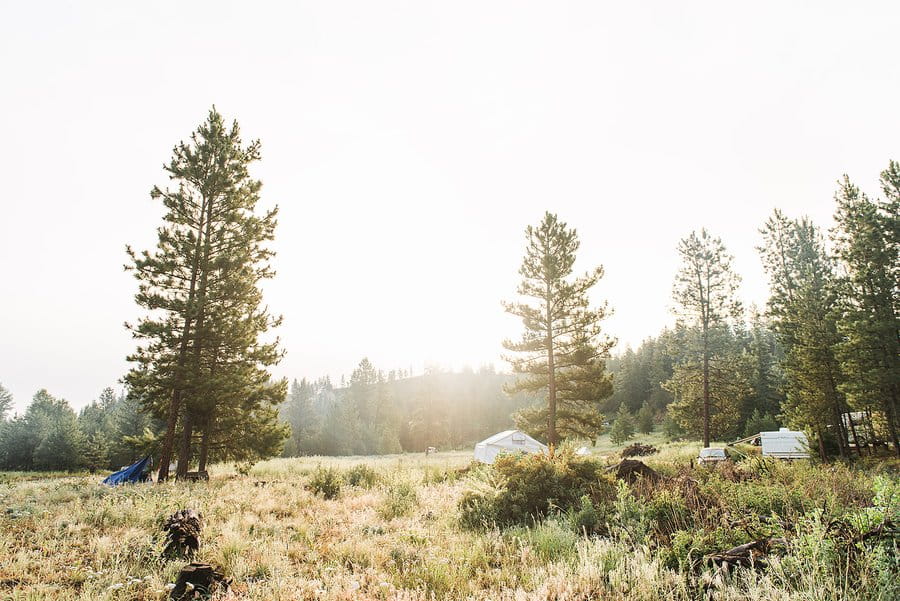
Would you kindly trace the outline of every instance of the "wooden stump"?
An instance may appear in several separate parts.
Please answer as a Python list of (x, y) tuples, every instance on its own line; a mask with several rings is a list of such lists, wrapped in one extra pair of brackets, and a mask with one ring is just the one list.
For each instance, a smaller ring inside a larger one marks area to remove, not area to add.
[(171, 601), (184, 601), (207, 598), (220, 590), (227, 590), (230, 584), (230, 580), (226, 579), (223, 572), (219, 569), (208, 564), (200, 563), (192, 563), (181, 569), (170, 596)]
[(202, 526), (201, 515), (192, 509), (186, 509), (175, 512), (165, 521), (162, 528), (166, 533), (166, 544), (162, 554), (168, 558), (182, 558), (189, 559), (195, 556), (200, 547), (200, 535)]

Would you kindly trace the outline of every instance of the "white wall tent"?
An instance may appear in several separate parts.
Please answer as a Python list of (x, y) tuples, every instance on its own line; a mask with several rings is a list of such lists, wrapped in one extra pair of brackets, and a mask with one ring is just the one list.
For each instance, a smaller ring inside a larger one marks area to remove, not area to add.
[(533, 453), (545, 451), (549, 448), (520, 430), (508, 430), (496, 434), (475, 445), (474, 456), (476, 460), (490, 464), (502, 452), (513, 453), (518, 452)]

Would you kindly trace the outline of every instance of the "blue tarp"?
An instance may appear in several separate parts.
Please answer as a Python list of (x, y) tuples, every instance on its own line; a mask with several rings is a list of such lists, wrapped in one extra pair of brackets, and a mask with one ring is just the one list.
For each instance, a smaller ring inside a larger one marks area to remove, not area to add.
[(149, 475), (145, 475), (144, 472), (150, 461), (150, 455), (139, 461), (116, 472), (110, 475), (101, 482), (112, 486), (120, 484), (143, 482), (149, 480)]

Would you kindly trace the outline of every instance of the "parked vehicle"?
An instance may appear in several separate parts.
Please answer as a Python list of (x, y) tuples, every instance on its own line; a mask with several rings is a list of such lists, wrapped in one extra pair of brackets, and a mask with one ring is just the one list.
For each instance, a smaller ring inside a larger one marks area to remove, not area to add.
[(709, 447), (701, 450), (697, 459), (699, 465), (714, 465), (720, 462), (727, 460), (727, 456), (723, 448), (715, 448)]

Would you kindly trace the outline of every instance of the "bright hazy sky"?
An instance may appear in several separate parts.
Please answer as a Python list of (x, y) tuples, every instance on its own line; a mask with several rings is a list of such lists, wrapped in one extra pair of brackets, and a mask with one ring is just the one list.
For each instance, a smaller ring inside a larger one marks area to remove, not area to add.
[(275, 280), (266, 286), (266, 300), (286, 318), (280, 334), (289, 355), (274, 373), (292, 377), (348, 374), (364, 355), (384, 370), (435, 363), (451, 368), (493, 362), (502, 370), (500, 340), (520, 330), (499, 303), (514, 296), (526, 227), (550, 209), (580, 232), (579, 271), (602, 263), (608, 272), (595, 291), (616, 310), (606, 330), (633, 347), (672, 321), (670, 296), (677, 240), (703, 225), (724, 239), (744, 280), (744, 301), (764, 304), (766, 288), (757, 253), (758, 229), (774, 206), (829, 227), (835, 181), (845, 172), (874, 195), (878, 172), (900, 154), (900, 71), (897, 2), (646, 2), (332, 1), (289, 3), (163, 2), (5, 2), (0, 10), (0, 171), (0, 381), (14, 393), (19, 410), (42, 387), (80, 407), (122, 377), (133, 342), (121, 324), (138, 316), (133, 278), (122, 270), (125, 243), (146, 249), (153, 244), (161, 210), (147, 193), (166, 180), (161, 168), (175, 143), (191, 134), (212, 104), (241, 125), (246, 139), (261, 138), (264, 157), (254, 173), (264, 181), (264, 203), (281, 205)]

